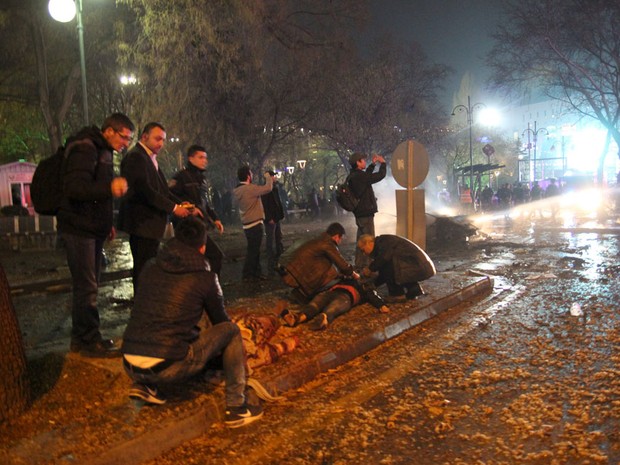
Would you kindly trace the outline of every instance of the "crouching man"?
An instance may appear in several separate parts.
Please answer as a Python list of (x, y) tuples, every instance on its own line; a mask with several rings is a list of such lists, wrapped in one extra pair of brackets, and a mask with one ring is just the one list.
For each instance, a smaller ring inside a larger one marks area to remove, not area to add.
[(371, 276), (371, 273), (377, 273), (374, 283), (377, 287), (383, 284), (387, 285), (389, 296), (384, 300), (389, 303), (403, 302), (409, 299), (413, 299), (425, 294), (419, 282), (430, 278), (436, 274), (436, 269), (431, 259), (423, 250), (410, 240), (399, 236), (386, 234), (375, 237), (368, 235), (362, 235), (359, 239), (357, 245), (364, 254), (370, 256), (372, 263), (362, 271), (365, 276)]
[(122, 348), (124, 368), (133, 382), (128, 396), (152, 404), (163, 404), (166, 400), (157, 387), (159, 383), (176, 383), (200, 373), (211, 358), (222, 354), (226, 385), (226, 407), (225, 424), (230, 427), (239, 427), (254, 421), (262, 416), (262, 407), (247, 404), (245, 396), (246, 381), (245, 356), (239, 329), (230, 319), (224, 308), (222, 291), (215, 273), (210, 271), (204, 257), (206, 237), (205, 223), (194, 217), (189, 217), (179, 222), (175, 230), (175, 237), (167, 242), (159, 252), (156, 258), (149, 261), (140, 274), (135, 301), (123, 339)]

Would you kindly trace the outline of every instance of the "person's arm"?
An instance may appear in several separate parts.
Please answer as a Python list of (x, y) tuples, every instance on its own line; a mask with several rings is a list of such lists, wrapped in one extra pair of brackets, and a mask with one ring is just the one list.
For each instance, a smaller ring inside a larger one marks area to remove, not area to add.
[[(325, 249), (330, 260), (337, 268), (342, 274), (346, 276), (350, 276), (354, 273), (352, 265), (348, 263), (344, 257), (341, 254), (337, 247), (335, 245)], [(359, 274), (357, 277), (359, 278)]]
[(231, 320), (224, 307), (224, 300), (222, 290), (217, 277), (214, 273), (209, 273), (208, 282), (208, 289), (205, 294), (204, 303), (204, 307), (210, 322), (214, 325), (223, 322), (231, 321)]
[(99, 154), (95, 146), (89, 139), (73, 143), (68, 150), (63, 181), (63, 192), (69, 199), (86, 202), (100, 200), (112, 197), (112, 186), (107, 182), (95, 182), (95, 174), (98, 162)]

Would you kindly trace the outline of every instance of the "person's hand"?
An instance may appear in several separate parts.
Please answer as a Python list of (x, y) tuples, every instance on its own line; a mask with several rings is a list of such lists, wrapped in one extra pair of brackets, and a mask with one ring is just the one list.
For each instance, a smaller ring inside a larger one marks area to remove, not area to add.
[(267, 170), (264, 174), (264, 177), (266, 180), (271, 179), (271, 176), (269, 172)]
[(364, 267), (362, 270), (362, 275), (365, 277), (370, 277), (372, 273), (371, 274), (371, 270), (367, 267)]
[(222, 234), (224, 231), (224, 227), (221, 221), (220, 220), (216, 220), (214, 223), (215, 226), (219, 233)]
[(351, 276), (355, 279), (358, 280), (360, 279), (360, 277), (359, 273), (358, 273), (354, 271)]
[(197, 208), (194, 208), (190, 210), (193, 216), (197, 216), (201, 218), (204, 218), (204, 216), (201, 210)]
[(385, 305), (384, 305), (380, 307), (379, 310), (382, 313), (389, 313), (390, 311), (389, 307)]
[(180, 218), (184, 218), (192, 214), (189, 209), (185, 207), (181, 204), (182, 205), (176, 205), (172, 213), (177, 217)]
[(372, 163), (377, 163), (377, 162), (381, 163), (385, 163), (385, 161), (384, 157), (378, 154), (373, 154), (372, 159)]
[(126, 194), (128, 187), (128, 183), (124, 177), (115, 177), (111, 182), (111, 191), (114, 198), (119, 198)]

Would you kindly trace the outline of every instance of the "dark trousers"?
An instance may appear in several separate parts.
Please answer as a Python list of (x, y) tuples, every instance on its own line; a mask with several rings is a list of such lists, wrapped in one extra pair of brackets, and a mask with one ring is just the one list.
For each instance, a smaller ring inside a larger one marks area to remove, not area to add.
[(264, 224), (266, 235), (266, 251), (268, 263), (268, 274), (274, 274), (276, 265), (277, 265), (279, 258), (283, 252), (283, 247), (281, 227), (280, 222), (265, 222)]
[[(367, 234), (375, 236), (374, 216), (369, 216), (367, 217), (356, 217), (357, 232), (356, 237), (356, 242), (362, 235)], [(356, 247), (355, 252), (355, 267), (358, 271), (369, 265), (371, 260), (368, 256), (363, 253), (360, 249)]]
[(129, 239), (130, 247), (133, 259), (133, 271), (132, 276), (134, 291), (134, 295), (139, 281), (138, 280), (140, 274), (144, 266), (149, 260), (157, 255), (160, 242), (158, 239), (145, 238), (131, 234)]
[(71, 337), (73, 342), (87, 344), (101, 340), (101, 335), (99, 330), (100, 320), (97, 305), (97, 299), (99, 278), (103, 256), (102, 252), (105, 239), (96, 239), (65, 233), (61, 233), (66, 249), (68, 266), (71, 274), (72, 282), (72, 326)]
[(250, 279), (261, 275), (260, 252), (264, 231), (263, 223), (260, 223), (255, 226), (244, 230), (247, 242), (247, 250), (242, 273), (242, 279)]
[(389, 296), (400, 296), (405, 294), (405, 292), (411, 288), (413, 288), (419, 283), (415, 282), (405, 283), (400, 284), (396, 282), (393, 270), (393, 266), (392, 263), (388, 263), (387, 265), (378, 270), (378, 277), (376, 278), (374, 283), (377, 287), (385, 283), (388, 289)]

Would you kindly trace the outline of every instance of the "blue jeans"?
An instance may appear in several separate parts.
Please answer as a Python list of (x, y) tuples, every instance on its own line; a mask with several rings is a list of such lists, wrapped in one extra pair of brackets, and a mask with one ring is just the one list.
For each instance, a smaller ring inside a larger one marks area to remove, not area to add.
[[(367, 234), (375, 236), (374, 216), (370, 216), (368, 217), (356, 217), (357, 233), (356, 238), (356, 242), (362, 235)], [(371, 260), (356, 246), (355, 255), (355, 268), (359, 270), (369, 265)]]
[(74, 235), (63, 232), (61, 236), (66, 248), (68, 266), (71, 274), (72, 282), (72, 325), (71, 338), (73, 342), (85, 344), (96, 342), (102, 339), (100, 332), (100, 319), (97, 307), (98, 284), (103, 256), (102, 251), (105, 238), (97, 239)]
[(234, 322), (223, 322), (207, 328), (202, 326), (198, 339), (191, 344), (184, 359), (173, 363), (162, 371), (147, 373), (135, 373), (125, 365), (125, 371), (134, 382), (148, 384), (173, 383), (187, 379), (201, 372), (209, 360), (221, 354), (223, 355), (223, 363), (226, 385), (226, 405), (231, 407), (242, 406), (245, 400), (246, 373), (245, 366), (245, 354), (239, 328)]
[(247, 250), (242, 273), (242, 277), (245, 279), (249, 278), (258, 277), (261, 275), (260, 252), (264, 231), (263, 223), (260, 223), (250, 229), (244, 229), (244, 233), (247, 241)]
[(281, 227), (280, 222), (270, 223), (272, 222), (265, 222), (264, 224), (266, 235), (266, 251), (268, 263), (268, 273), (273, 274), (280, 256), (283, 252), (283, 247)]

